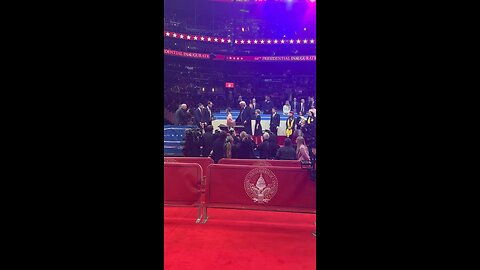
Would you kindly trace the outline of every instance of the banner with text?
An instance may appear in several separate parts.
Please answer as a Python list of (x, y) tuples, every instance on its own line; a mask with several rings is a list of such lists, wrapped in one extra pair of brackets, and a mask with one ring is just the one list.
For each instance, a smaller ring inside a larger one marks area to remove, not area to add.
[[(316, 61), (316, 55), (302, 56), (241, 56), (219, 55), (214, 55), (213, 60), (220, 61), (243, 61), (248, 62), (246, 61), (253, 62), (277, 62), (284, 61), (295, 62), (312, 61)], [(174, 50), (164, 49), (164, 54), (167, 55), (200, 59), (210, 59), (210, 54), (197, 53), (177, 51)]]
[(167, 55), (177, 56), (184, 57), (196, 58), (203, 59), (209, 59), (211, 55), (207, 54), (198, 53), (186, 52), (178, 51), (166, 49), (164, 49), (164, 54)]

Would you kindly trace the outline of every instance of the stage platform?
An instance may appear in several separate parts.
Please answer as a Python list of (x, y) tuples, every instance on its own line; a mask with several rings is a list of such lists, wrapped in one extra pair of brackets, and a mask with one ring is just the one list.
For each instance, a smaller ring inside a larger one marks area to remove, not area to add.
[[(225, 111), (223, 111), (218, 113), (218, 112), (213, 114), (215, 119), (212, 123), (214, 129), (219, 128), (219, 125), (222, 124), (226, 125), (226, 119), (227, 115)], [(288, 116), (282, 114), (277, 111), (277, 112), (280, 116), (280, 126), (278, 131), (278, 135), (281, 136), (285, 136), (286, 125), (286, 121), (288, 118)], [(269, 129), (270, 125), (270, 122), (271, 114), (263, 114), (263, 113), (259, 116), (261, 116), (261, 122), (262, 128), (263, 130), (268, 129)], [(234, 121), (238, 116), (239, 116), (240, 112), (239, 110), (235, 110), (231, 112)], [(251, 125), (252, 127), (252, 133), (254, 132), (255, 122), (254, 118)], [(295, 114), (294, 116), (295, 120), (298, 115), (296, 114)]]

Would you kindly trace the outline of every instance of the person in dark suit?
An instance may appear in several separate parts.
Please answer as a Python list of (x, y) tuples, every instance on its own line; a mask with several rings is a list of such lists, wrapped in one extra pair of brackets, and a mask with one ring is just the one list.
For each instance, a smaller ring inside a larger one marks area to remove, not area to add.
[(250, 108), (246, 106), (246, 104), (243, 100), (242, 102), (241, 100), (240, 105), (241, 110), (239, 115), (235, 121), (237, 125), (243, 125), (244, 127), (244, 131), (248, 134), (252, 135), (251, 119), (252, 121), (251, 115)]
[(254, 134), (255, 142), (257, 145), (260, 141), (260, 137), (262, 136), (262, 129), (261, 120), (260, 111), (258, 108), (255, 112), (255, 129)]
[(213, 115), (212, 111), (213, 103), (210, 101), (208, 101), (207, 105), (204, 110), (203, 118), (202, 122), (206, 123), (205, 124), (205, 126), (212, 125), (212, 121)]
[(264, 113), (269, 114), (270, 114), (273, 107), (273, 103), (270, 101), (270, 97), (269, 96), (265, 96), (265, 101), (262, 107)]
[(270, 121), (270, 130), (273, 134), (277, 135), (278, 133), (278, 129), (280, 125), (280, 115), (276, 113), (276, 108), (272, 108), (272, 113)]
[(269, 149), (268, 158), (271, 159), (275, 159), (277, 152), (280, 147), (278, 143), (277, 137), (276, 134), (272, 134), (274, 133), (270, 134), (269, 143)]
[(296, 113), (298, 113), (300, 109), (299, 104), (299, 103), (296, 98), (293, 98), (293, 101), (291, 103), (291, 110), (295, 112)]
[(302, 115), (305, 115), (308, 110), (307, 108), (307, 104), (305, 103), (305, 99), (301, 99), (300, 106), (298, 113), (302, 112)]
[(213, 127), (212, 125), (208, 125), (205, 129), (205, 133), (203, 134), (201, 138), (202, 152), (202, 156), (204, 157), (208, 157), (212, 149), (213, 145), (214, 136), (212, 132), (213, 132)]
[(304, 130), (302, 130), (304, 134), (304, 138), (307, 146), (308, 146), (315, 140), (316, 134), (316, 120), (315, 115), (313, 110), (309, 110), (307, 119), (305, 122)]
[(300, 125), (303, 115), (303, 113), (299, 112), (299, 115), (297, 117), (295, 121), (295, 124), (296, 128), (294, 129), (298, 130), (301, 129), (301, 123)]
[(204, 115), (203, 117), (204, 112), (204, 108), (203, 104), (199, 103), (198, 106), (198, 108), (193, 112), (194, 116), (194, 119), (193, 124), (203, 129), (204, 124), (203, 123)]
[(254, 98), (253, 98), (251, 103), (253, 107), (254, 112), (255, 111), (260, 108), (259, 107), (258, 103), (256, 103), (256, 99)]
[(315, 108), (316, 104), (316, 102), (313, 97), (308, 97), (308, 106), (307, 110), (309, 110), (313, 108)]
[(263, 135), (263, 142), (258, 145), (257, 150), (259, 151), (260, 159), (267, 159), (269, 156), (270, 151), (269, 150), (269, 137), (270, 137), (269, 133), (265, 132)]
[(252, 103), (251, 102), (248, 106), (250, 114), (251, 114), (251, 119), (254, 119), (255, 117), (255, 111)]
[(211, 151), (210, 156), (214, 161), (216, 164), (221, 158), (225, 157), (225, 152), (224, 147), (227, 135), (228, 134), (224, 131), (221, 131), (214, 143)]
[(290, 138), (286, 138), (284, 142), (284, 147), (279, 148), (277, 151), (277, 153), (275, 159), (280, 160), (296, 160), (296, 152), (294, 148), (292, 146), (292, 142)]
[(238, 146), (238, 153), (237, 157), (240, 159), (250, 159), (254, 158), (254, 151), (253, 153), (254, 148), (254, 144), (252, 140), (248, 138), (249, 136), (245, 131), (241, 131), (240, 136), (241, 140)]
[(187, 109), (187, 105), (185, 104), (181, 104), (178, 109), (175, 113), (175, 125), (186, 125), (188, 121)]

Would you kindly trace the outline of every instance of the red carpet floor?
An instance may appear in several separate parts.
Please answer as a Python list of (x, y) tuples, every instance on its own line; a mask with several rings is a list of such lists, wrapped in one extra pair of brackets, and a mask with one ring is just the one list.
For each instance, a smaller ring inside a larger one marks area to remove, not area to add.
[(316, 239), (312, 234), (315, 229), (315, 215), (309, 214), (219, 209), (209, 209), (209, 218), (207, 224), (195, 224), (197, 210), (193, 208), (186, 208), (164, 207), (164, 269), (171, 270), (195, 270), (199, 269), (244, 270), (252, 269), (273, 270), (280, 270), (315, 269), (316, 261)]

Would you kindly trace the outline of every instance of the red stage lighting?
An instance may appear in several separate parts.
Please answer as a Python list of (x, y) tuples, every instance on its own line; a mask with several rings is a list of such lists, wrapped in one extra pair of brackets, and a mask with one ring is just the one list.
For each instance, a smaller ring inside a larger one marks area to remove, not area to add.
[(232, 82), (226, 82), (225, 87), (228, 88), (234, 88), (234, 83)]

